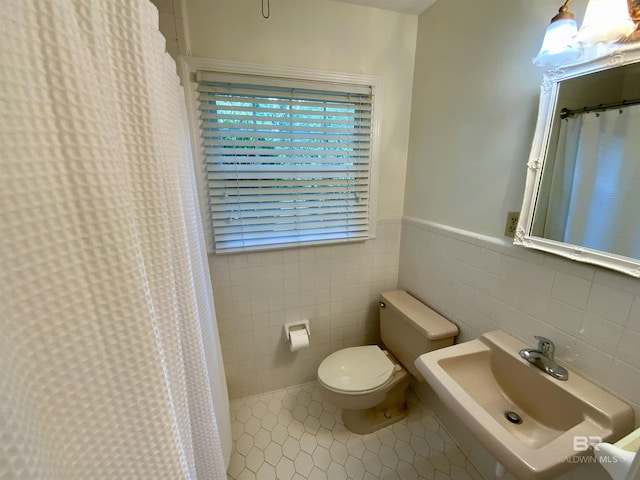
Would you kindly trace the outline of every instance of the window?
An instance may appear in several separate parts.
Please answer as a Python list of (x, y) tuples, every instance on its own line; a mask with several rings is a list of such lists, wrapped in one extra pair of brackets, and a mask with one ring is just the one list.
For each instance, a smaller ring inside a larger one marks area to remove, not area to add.
[(368, 85), (213, 72), (198, 70), (196, 75), (200, 152), (205, 167), (206, 193), (213, 235), (214, 252), (219, 253), (333, 242), (361, 241), (371, 237), (370, 218), (375, 204), (372, 200), (373, 102), (373, 87)]

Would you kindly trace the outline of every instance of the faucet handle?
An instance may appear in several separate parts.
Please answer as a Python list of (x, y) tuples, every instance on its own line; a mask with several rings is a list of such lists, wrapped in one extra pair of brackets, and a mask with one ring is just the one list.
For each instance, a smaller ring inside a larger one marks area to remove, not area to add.
[(552, 359), (555, 351), (555, 346), (553, 342), (545, 337), (541, 336), (534, 336), (538, 341), (538, 350), (540, 351), (548, 357)]

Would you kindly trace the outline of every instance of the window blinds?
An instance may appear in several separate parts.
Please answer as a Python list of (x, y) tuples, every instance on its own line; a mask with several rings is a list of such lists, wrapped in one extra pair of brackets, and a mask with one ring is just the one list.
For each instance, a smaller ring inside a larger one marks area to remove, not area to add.
[(209, 203), (214, 236), (214, 246), (216, 253), (327, 242), (361, 240), (368, 238), (369, 212), (372, 96), (370, 87), (338, 85), (334, 84), (198, 72), (197, 77), (202, 152), (206, 163)]

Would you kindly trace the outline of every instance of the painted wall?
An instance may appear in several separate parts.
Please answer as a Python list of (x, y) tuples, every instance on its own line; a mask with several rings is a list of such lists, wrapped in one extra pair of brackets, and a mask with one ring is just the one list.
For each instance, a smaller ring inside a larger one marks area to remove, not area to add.
[[(397, 280), (400, 232), (409, 130), (409, 117), (418, 17), (325, 0), (271, 0), (270, 19), (262, 19), (259, 2), (255, 0), (187, 0), (192, 56), (272, 65), (300, 67), (329, 71), (378, 75), (383, 78), (383, 89), (377, 238), (360, 244), (299, 248), (270, 252), (209, 257), (227, 379), (231, 398), (236, 398), (313, 380), (320, 362), (330, 353), (343, 347), (375, 342), (378, 338), (377, 297), (381, 291), (395, 288)], [(311, 347), (295, 353), (288, 351), (282, 329), (283, 323), (307, 318), (311, 321)]]
[[(553, 1), (495, 0), (484, 2), (463, 0), (456, 2), (437, 2), (419, 17), (411, 124), (411, 137), (405, 197), (405, 215), (424, 219), (497, 237), (503, 234), (507, 212), (520, 209), (524, 187), (525, 169), (534, 129), (542, 70), (532, 64), (531, 59), (539, 49), (546, 26), (558, 7)], [(584, 5), (578, 4), (572, 10), (579, 19)]]

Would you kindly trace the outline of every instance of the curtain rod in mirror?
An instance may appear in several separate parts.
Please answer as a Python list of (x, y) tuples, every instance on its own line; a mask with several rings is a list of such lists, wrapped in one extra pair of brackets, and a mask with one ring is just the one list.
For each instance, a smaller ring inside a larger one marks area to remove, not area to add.
[(588, 106), (578, 109), (574, 109), (562, 108), (560, 112), (560, 118), (564, 119), (575, 115), (587, 113), (595, 111), (604, 111), (612, 109), (629, 107), (630, 106), (640, 104), (640, 98), (636, 99), (630, 100), (624, 100), (621, 102), (617, 102), (613, 103)]

